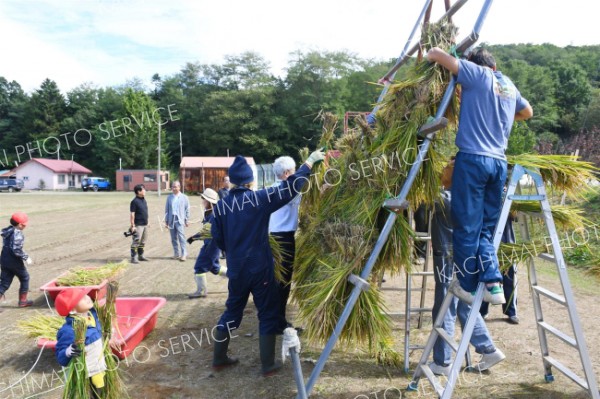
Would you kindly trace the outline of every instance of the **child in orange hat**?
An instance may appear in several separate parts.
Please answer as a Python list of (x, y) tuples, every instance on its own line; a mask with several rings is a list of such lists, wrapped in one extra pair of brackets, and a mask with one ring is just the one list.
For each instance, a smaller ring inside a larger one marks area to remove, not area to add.
[(85, 359), (87, 371), (92, 387), (92, 398), (100, 398), (105, 385), (105, 372), (107, 368), (104, 356), (102, 330), (100, 322), (92, 300), (88, 295), (89, 289), (77, 288), (62, 291), (56, 298), (55, 305), (57, 312), (62, 316), (66, 316), (65, 323), (59, 330), (57, 334), (56, 357), (60, 365), (66, 368), (73, 357), (81, 356), (82, 352), (75, 343), (75, 332), (73, 326), (73, 317), (78, 316), (87, 319), (87, 329), (85, 337)]
[(33, 301), (27, 299), (30, 277), (28, 272), (26, 266), (32, 263), (31, 258), (23, 249), (25, 239), (23, 234), (28, 222), (28, 216), (22, 212), (16, 212), (11, 217), (9, 226), (1, 230), (1, 234), (3, 241), (2, 251), (0, 257), (1, 270), (0, 277), (0, 300), (4, 300), (4, 294), (9, 288), (15, 276), (19, 279), (20, 285), (18, 307), (27, 307), (32, 305)]

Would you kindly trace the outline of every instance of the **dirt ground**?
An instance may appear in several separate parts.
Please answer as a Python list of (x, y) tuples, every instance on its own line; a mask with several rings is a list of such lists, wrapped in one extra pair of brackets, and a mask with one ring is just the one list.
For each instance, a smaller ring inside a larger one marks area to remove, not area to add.
[[(209, 275), (209, 298), (189, 300), (186, 294), (194, 290), (193, 262), (200, 248), (199, 242), (192, 245), (190, 259), (184, 263), (169, 259), (172, 254), (168, 232), (159, 227), (166, 198), (150, 192), (148, 199), (152, 223), (146, 252), (151, 262), (131, 266), (121, 279), (120, 296), (161, 296), (169, 300), (159, 313), (157, 327), (119, 367), (124, 369), (131, 397), (136, 399), (223, 398), (295, 398), (296, 388), (289, 360), (277, 376), (269, 378), (259, 376), (257, 321), (253, 304), (249, 303), (244, 320), (230, 346), (230, 351), (240, 358), (240, 365), (219, 373), (211, 371), (212, 341), (210, 334), (224, 308), (227, 281), (222, 278)], [(24, 193), (0, 194), (0, 224), (7, 225), (10, 213), (19, 210), (29, 213), (30, 223), (25, 231), (27, 251), (36, 263), (30, 267), (32, 308), (22, 309), (16, 308), (18, 283), (16, 279), (7, 294), (7, 301), (1, 304), (0, 398), (60, 398), (62, 384), (56, 373), (59, 368), (51, 350), (40, 351), (33, 341), (16, 329), (16, 322), (37, 311), (49, 312), (46, 300), (39, 287), (69, 268), (77, 266), (94, 266), (128, 257), (130, 241), (121, 234), (128, 226), (128, 205), (133, 195), (126, 193)], [(554, 383), (545, 383), (538, 339), (525, 268), (520, 268), (519, 325), (508, 325), (499, 308), (492, 308), (488, 326), (497, 346), (505, 352), (507, 359), (487, 373), (461, 373), (454, 398), (587, 398), (587, 393), (557, 370)], [(336, 347), (314, 388), (311, 398), (360, 399), (433, 398), (432, 389), (423, 380), (417, 392), (405, 391), (412, 375), (401, 369), (379, 367), (361, 349)], [(600, 317), (596, 284), (577, 271), (570, 270), (580, 316), (596, 376), (600, 375)], [(402, 312), (405, 304), (404, 277), (388, 278), (384, 286), (390, 312)], [(577, 351), (550, 337), (551, 354), (582, 374)], [(307, 379), (322, 348), (304, 344), (301, 356), (304, 375)], [(543, 307), (549, 323), (571, 332), (566, 313), (548, 305)], [(560, 292), (560, 285), (551, 266), (539, 267), (540, 280), (545, 287)], [(432, 320), (426, 315), (423, 329), (410, 331), (413, 342), (425, 343)], [(404, 334), (404, 317), (395, 317), (396, 349), (401, 353)], [(191, 197), (194, 217), (199, 218), (199, 197)], [(420, 350), (411, 354), (411, 372), (419, 359)], [(427, 305), (433, 301), (433, 281), (429, 281)], [(197, 230), (197, 224), (186, 229), (189, 236)]]

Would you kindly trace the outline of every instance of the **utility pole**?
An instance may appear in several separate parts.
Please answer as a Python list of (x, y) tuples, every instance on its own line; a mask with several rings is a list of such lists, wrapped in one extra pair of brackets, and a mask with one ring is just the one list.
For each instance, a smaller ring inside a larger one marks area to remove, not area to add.
[(159, 197), (161, 196), (161, 142), (161, 125), (159, 122), (158, 127), (158, 163), (157, 161), (158, 167), (156, 179), (157, 183), (158, 198)]
[(179, 134), (180, 142), (180, 162), (182, 162), (182, 156), (183, 158), (182, 151), (182, 133), (180, 130)]

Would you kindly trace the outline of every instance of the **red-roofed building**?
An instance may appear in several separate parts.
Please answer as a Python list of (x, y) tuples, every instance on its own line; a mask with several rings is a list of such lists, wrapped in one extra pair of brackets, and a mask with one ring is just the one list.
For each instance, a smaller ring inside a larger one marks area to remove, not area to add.
[(91, 171), (78, 163), (70, 160), (60, 160), (52, 159), (34, 158), (23, 163), (11, 171), (15, 174), (17, 179), (23, 180), (25, 189), (37, 189), (42, 188), (50, 190), (59, 190), (71, 188), (80, 187), (82, 179), (93, 173)]
[[(233, 157), (183, 157), (180, 166), (180, 171), (179, 175), (181, 180), (182, 187), (182, 191), (189, 192), (202, 192), (206, 188), (211, 188), (217, 191), (222, 188), (224, 177), (228, 175), (228, 170), (235, 158)], [(257, 170), (253, 157), (246, 157), (247, 161), (254, 173), (255, 182), (257, 178)]]

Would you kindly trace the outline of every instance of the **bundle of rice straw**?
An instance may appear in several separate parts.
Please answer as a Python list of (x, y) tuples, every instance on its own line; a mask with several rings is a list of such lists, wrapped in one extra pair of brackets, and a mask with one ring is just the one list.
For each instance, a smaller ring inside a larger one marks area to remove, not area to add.
[(64, 323), (64, 318), (58, 315), (46, 315), (36, 310), (34, 315), (26, 319), (17, 321), (17, 327), (30, 338), (42, 338), (50, 340), (56, 340), (57, 333)]
[(91, 286), (100, 284), (103, 280), (110, 280), (118, 278), (124, 271), (127, 267), (127, 262), (123, 261), (119, 263), (107, 263), (106, 265), (96, 268), (90, 268), (78, 267), (71, 269), (63, 276), (58, 278), (56, 282), (56, 286)]
[[(105, 386), (102, 399), (109, 399), (114, 398), (125, 399), (129, 398), (126, 387), (121, 376), (122, 371), (118, 366), (118, 361), (111, 349), (110, 342), (113, 332), (113, 324), (116, 319), (116, 309), (115, 304), (118, 291), (118, 282), (112, 281), (108, 283), (106, 299), (104, 306), (96, 306), (100, 322), (102, 326), (103, 344), (104, 354), (107, 367), (105, 378)], [(115, 333), (120, 334), (117, 328), (115, 328)]]
[(73, 326), (75, 334), (75, 343), (81, 351), (83, 355), (75, 357), (70, 361), (65, 373), (65, 384), (62, 399), (89, 399), (91, 390), (91, 384), (87, 374), (87, 367), (85, 359), (85, 337), (87, 329), (87, 323), (85, 318), (75, 316), (73, 322)]

